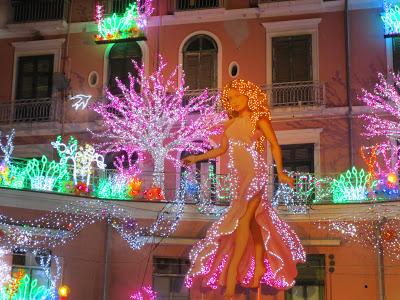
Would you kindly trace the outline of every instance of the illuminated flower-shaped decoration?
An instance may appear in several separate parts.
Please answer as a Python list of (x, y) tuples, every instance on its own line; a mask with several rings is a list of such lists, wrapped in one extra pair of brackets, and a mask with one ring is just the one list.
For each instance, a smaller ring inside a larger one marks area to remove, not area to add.
[(90, 191), (90, 187), (84, 182), (78, 182), (75, 186), (75, 194), (80, 196), (84, 196), (89, 195)]
[(141, 191), (141, 187), (143, 182), (139, 179), (137, 178), (133, 178), (128, 184), (128, 192), (129, 196), (134, 197), (138, 196)]
[(373, 190), (377, 199), (397, 198), (399, 194), (399, 185), (397, 171), (400, 167), (400, 146), (396, 146), (389, 143), (383, 143), (368, 147), (362, 147), (360, 151), (362, 157), (368, 168), (368, 173), (371, 175), (368, 184), (369, 185), (373, 182), (375, 183)]
[[(368, 200), (368, 192), (369, 194), (368, 183), (370, 180), (371, 174), (369, 174), (362, 169), (359, 171), (354, 167), (350, 170), (348, 170), (340, 175), (339, 178), (332, 180), (333, 203), (354, 202), (358, 202)], [(377, 182), (373, 182), (371, 186), (375, 186)]]
[(74, 193), (75, 191), (75, 186), (73, 182), (74, 181), (64, 181), (60, 186), (60, 192), (63, 193)]
[(160, 187), (153, 186), (144, 192), (144, 194), (147, 200), (153, 201), (154, 200), (163, 200), (165, 199), (161, 189)]

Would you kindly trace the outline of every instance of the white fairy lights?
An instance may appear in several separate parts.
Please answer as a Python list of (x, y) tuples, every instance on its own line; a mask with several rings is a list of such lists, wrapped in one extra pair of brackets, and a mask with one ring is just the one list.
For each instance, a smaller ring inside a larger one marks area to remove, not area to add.
[(91, 95), (86, 95), (80, 94), (69, 98), (69, 100), (73, 102), (72, 107), (76, 109), (74, 110), (84, 110), (87, 106), (92, 97)]
[[(154, 184), (162, 188), (164, 182), (164, 164), (166, 159), (177, 163), (175, 154), (183, 151), (200, 152), (209, 149), (210, 141), (210, 136), (215, 135), (221, 132), (219, 125), (224, 118), (224, 114), (216, 110), (216, 97), (208, 95), (207, 89), (203, 91), (199, 96), (188, 99), (184, 96), (185, 91), (183, 74), (179, 79), (180, 85), (176, 86), (176, 68), (166, 80), (163, 75), (166, 68), (166, 64), (161, 57), (159, 67), (151, 76), (146, 76), (143, 68), (138, 68), (138, 78), (130, 77), (129, 85), (124, 85), (120, 80), (116, 79), (122, 96), (117, 96), (107, 92), (108, 103), (96, 103), (94, 110), (104, 119), (104, 131), (94, 135), (106, 141), (99, 146), (108, 151), (115, 152), (128, 148), (136, 152), (145, 152), (151, 155), (154, 165)], [(137, 84), (142, 88), (139, 94), (135, 89)], [(187, 99), (187, 104), (183, 104)]]
[(3, 145), (2, 138), (2, 133), (0, 130), (0, 154), (3, 154), (0, 156), (3, 156), (3, 160), (1, 161), (0, 159), (0, 162), (2, 162), (7, 166), (10, 162), (14, 148), (13, 141), (15, 135), (15, 131), (13, 128), (8, 135), (7, 133), (5, 136), (5, 142)]

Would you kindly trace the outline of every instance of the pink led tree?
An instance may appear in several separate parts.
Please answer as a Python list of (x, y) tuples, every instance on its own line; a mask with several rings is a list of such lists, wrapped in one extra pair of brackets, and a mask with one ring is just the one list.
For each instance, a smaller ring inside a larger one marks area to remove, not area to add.
[(372, 92), (368, 92), (367, 90), (363, 90), (363, 95), (358, 98), (371, 108), (371, 113), (362, 115), (362, 118), (368, 122), (364, 126), (366, 131), (365, 135), (369, 137), (382, 137), (400, 139), (400, 74), (391, 74), (389, 81), (383, 74), (379, 73), (378, 75), (379, 81), (375, 86)]
[[(152, 74), (146, 77), (143, 67), (134, 66), (138, 69), (138, 78), (129, 75), (129, 84), (126, 85), (116, 78), (121, 95), (114, 95), (108, 90), (106, 91), (107, 103), (96, 103), (92, 108), (104, 119), (104, 131), (95, 135), (102, 138), (101, 148), (108, 151), (118, 151), (127, 149), (141, 153), (149, 153), (154, 163), (153, 183), (163, 188), (165, 160), (173, 161), (177, 167), (177, 159), (182, 151), (197, 152), (204, 151), (210, 147), (210, 136), (221, 133), (221, 121), (225, 118), (225, 114), (217, 110), (218, 97), (209, 95), (206, 89), (198, 96), (190, 98), (184, 97), (186, 89), (184, 85), (184, 75), (182, 74), (176, 84), (177, 67), (166, 79), (163, 74), (167, 65), (161, 57), (158, 69)], [(137, 92), (138, 85), (142, 91)]]

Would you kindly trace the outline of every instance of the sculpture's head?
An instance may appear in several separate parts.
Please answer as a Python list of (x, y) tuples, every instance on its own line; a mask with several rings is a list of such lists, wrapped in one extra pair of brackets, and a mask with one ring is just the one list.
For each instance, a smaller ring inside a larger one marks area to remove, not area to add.
[(238, 113), (244, 110), (249, 110), (252, 114), (258, 118), (264, 115), (269, 117), (269, 111), (267, 102), (267, 98), (266, 94), (262, 91), (260, 87), (252, 82), (241, 79), (235, 79), (226, 85), (223, 90), (221, 99), (221, 103), (223, 107), (228, 113), (229, 117), (234, 117), (238, 115)]

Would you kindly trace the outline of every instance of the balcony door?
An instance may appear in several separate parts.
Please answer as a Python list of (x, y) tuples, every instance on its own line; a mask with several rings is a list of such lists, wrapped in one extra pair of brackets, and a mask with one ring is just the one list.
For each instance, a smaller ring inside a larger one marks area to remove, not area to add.
[(315, 100), (313, 80), (312, 41), (312, 35), (308, 34), (304, 35), (276, 37), (272, 38), (272, 95), (273, 105), (277, 106), (305, 104), (311, 104)]
[(53, 73), (54, 55), (41, 55), (39, 56), (24, 56), (18, 58), (16, 94), (14, 108), (14, 121), (47, 121), (50, 117), (52, 106), (52, 102), (51, 98), (53, 81), (52, 83)]
[(189, 39), (185, 44), (183, 48), (183, 67), (185, 74), (185, 82), (190, 90), (196, 90), (208, 88), (210, 89), (217, 88), (217, 58), (218, 48), (216, 42), (210, 37), (206, 35), (196, 35)]
[[(121, 92), (116, 82), (115, 78), (119, 78), (120, 81), (129, 87), (129, 72), (135, 79), (138, 75), (138, 72), (134, 65), (132, 61), (135, 61), (140, 67), (142, 63), (142, 52), (140, 47), (138, 43), (134, 41), (135, 42), (128, 42), (116, 43), (111, 49), (109, 55), (109, 87), (110, 91), (114, 94), (120, 94)], [(135, 88), (136, 92), (140, 92), (140, 86), (136, 83)]]

